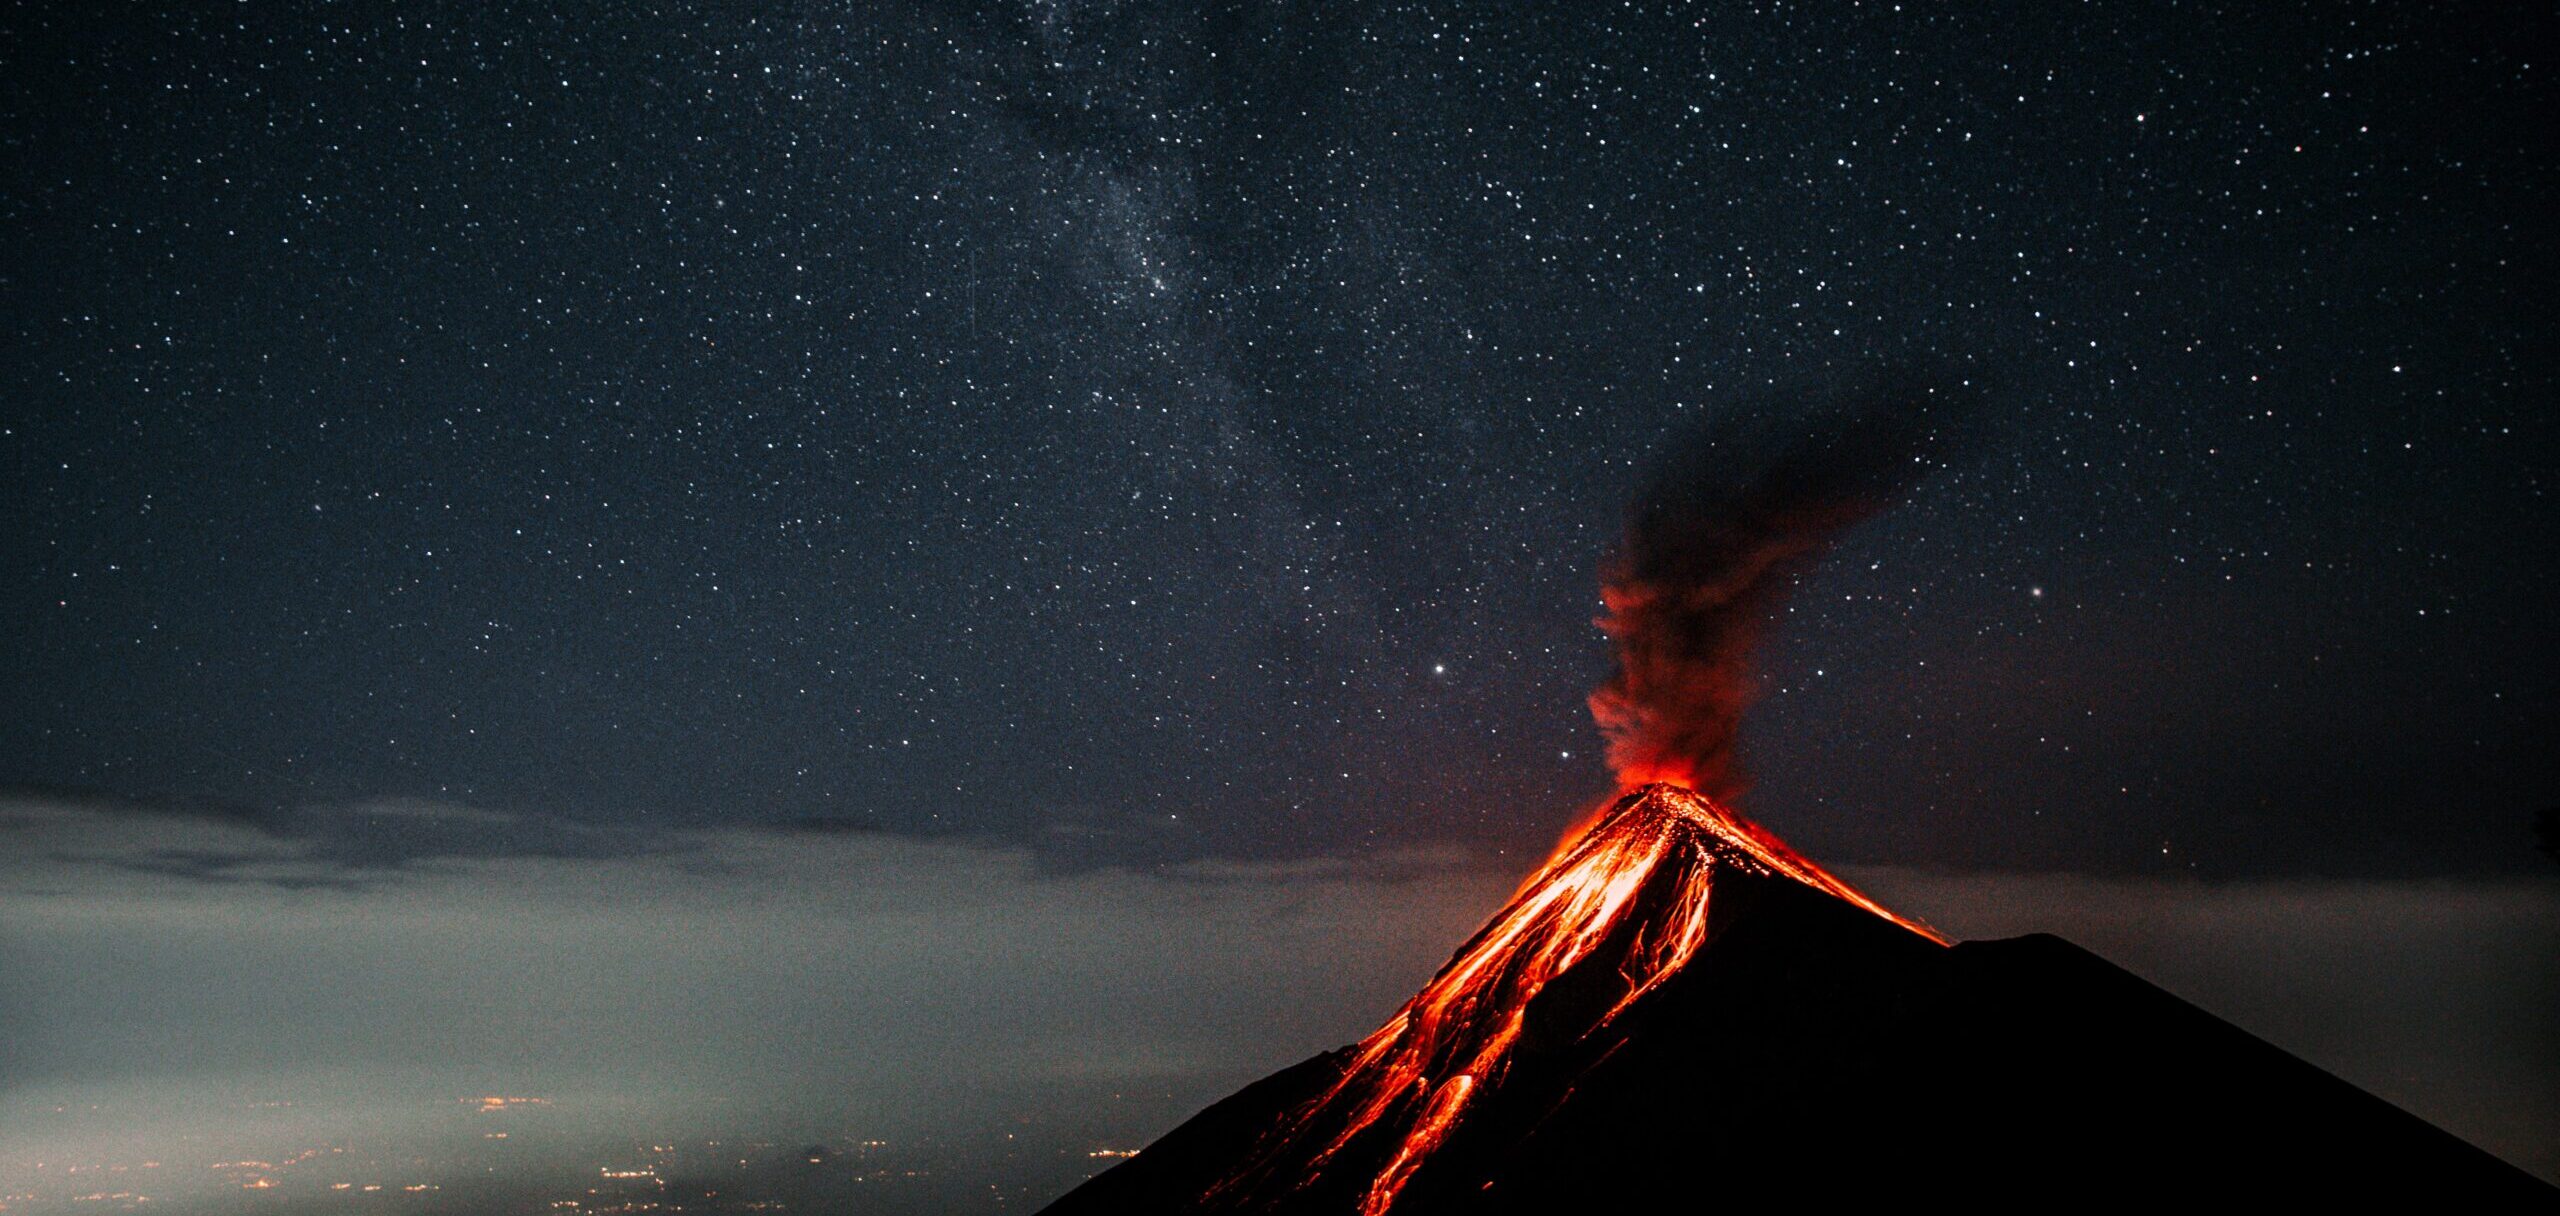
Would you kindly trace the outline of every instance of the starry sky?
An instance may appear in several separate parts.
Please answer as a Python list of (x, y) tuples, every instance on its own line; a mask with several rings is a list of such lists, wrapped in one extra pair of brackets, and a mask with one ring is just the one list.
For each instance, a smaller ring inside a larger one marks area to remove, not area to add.
[(2556, 797), (2551, 601), (2550, 241), (2547, 16), (2520, 10), (2456, 23), (2387, 6), (1756, 6), (1136, 5), (333, 6), (15, 11), (5, 21), (5, 382), (1, 783), (274, 817), (368, 798), (424, 798), (585, 825), (808, 822), (1019, 841), (1069, 863), (1299, 855), (1443, 839), (1536, 849), (1608, 779), (1582, 698), (1607, 672), (1595, 588), (1627, 498), (1665, 436), (1766, 386), (1901, 360), (1957, 368), (1988, 400), (1986, 433), (1896, 514), (1853, 535), (1779, 623), (1749, 748), (1759, 812), (1826, 856), (1932, 864), (2256, 874), (2528, 869), (2531, 811)]
[[(2560, 800), (2551, 224), (2554, 17), (2536, 5), (2451, 15), (2391, 5), (1129, 3), (13, 6), (0, 21), (0, 961), (0, 1101), (47, 1083), (438, 1058), (495, 1087), (609, 1042), (705, 1045), (703, 1090), (812, 1073), (755, 1011), (893, 1034), (810, 1049), (854, 1072), (1047, 1027), (1034, 1055), (1097, 1085), (1174, 1076), (1112, 1134), (1143, 1137), (1244, 1079), (1367, 1029), (1612, 780), (1585, 699), (1611, 669), (1597, 589), (1630, 500), (1679, 437), (1785, 394), (1907, 367), (1960, 383), (1979, 415), (1896, 508), (1851, 530), (1773, 619), (1742, 750), (1753, 816), (1958, 932), (2058, 927), (2295, 1049), (2560, 1177), (2548, 1075), (2552, 883), (2533, 820)], [(564, 973), (621, 996), (515, 1024), (473, 1020)], [(726, 990), (724, 934), (762, 951), (738, 1008), (669, 1005), (666, 990)], [(365, 1022), (349, 991), (409, 992), (417, 1025)], [(937, 1063), (860, 1092), (934, 1091)]]

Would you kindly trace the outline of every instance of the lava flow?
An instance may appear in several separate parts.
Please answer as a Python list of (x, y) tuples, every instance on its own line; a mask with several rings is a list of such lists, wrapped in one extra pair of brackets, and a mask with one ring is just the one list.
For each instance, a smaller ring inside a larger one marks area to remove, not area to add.
[(1278, 1172), (1296, 1172), (1302, 1182), (1317, 1177), (1352, 1143), (1372, 1136), (1392, 1140), (1383, 1164), (1359, 1199), (1362, 1216), (1383, 1215), (1425, 1159), (1464, 1120), (1474, 1098), (1500, 1084), (1524, 1031), (1529, 1004), (1551, 983), (1587, 960), (1600, 959), (1624, 988), (1579, 1034), (1596, 1033), (1686, 963), (1707, 940), (1712, 879), (1721, 867), (1784, 877), (1825, 892), (1943, 945), (1946, 940), (1921, 924), (1896, 916), (1799, 855), (1769, 833), (1708, 798), (1679, 786), (1657, 783), (1630, 791), (1551, 857), (1504, 909), (1389, 1021), (1355, 1046), (1340, 1078), (1282, 1127), (1229, 1186)]

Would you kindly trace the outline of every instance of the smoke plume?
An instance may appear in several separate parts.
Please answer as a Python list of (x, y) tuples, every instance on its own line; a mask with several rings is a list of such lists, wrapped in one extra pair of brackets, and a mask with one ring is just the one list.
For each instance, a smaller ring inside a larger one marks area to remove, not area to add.
[(1968, 394), (1932, 378), (1898, 370), (1855, 383), (1804, 389), (1715, 414), (1670, 446), (1629, 511), (1624, 545), (1603, 570), (1604, 630), (1616, 641), (1617, 670), (1589, 699), (1622, 785), (1668, 780), (1726, 800), (1744, 787), (1734, 756), (1741, 716), (1752, 694), (1751, 653), (1765, 625), (1804, 571), (1842, 530), (1891, 506), (1930, 469), (1958, 426)]

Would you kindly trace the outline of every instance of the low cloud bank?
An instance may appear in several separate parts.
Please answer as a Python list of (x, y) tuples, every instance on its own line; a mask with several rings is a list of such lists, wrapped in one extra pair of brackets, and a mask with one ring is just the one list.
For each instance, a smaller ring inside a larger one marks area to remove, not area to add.
[[(357, 1109), (377, 1128), (473, 1094), (545, 1094), (594, 1134), (982, 1140), (1036, 1122), (1045, 1142), (1081, 1150), (1138, 1143), (1242, 1082), (1362, 1033), (1393, 1009), (1506, 892), (1510, 875), (1459, 852), (1410, 852), (1363, 859), (1055, 872), (1027, 853), (869, 833), (733, 830), (593, 837), (581, 849), (517, 849), (510, 817), (456, 807), (348, 808), (434, 843), (479, 829), (494, 843), (416, 848), (395, 864), (330, 855), (343, 824), (282, 833), (220, 815), (23, 801), (0, 804), (0, 1127), (0, 1173), (35, 1160), (176, 1152), (252, 1108)], [(45, 1119), (34, 1114), (103, 1102), (132, 1118)]]
[[(0, 1147), (0, 1171), (27, 1154), (140, 1150), (193, 1124), (151, 1125), (152, 1094), (291, 1101), (310, 1089), (432, 1103), (475, 1092), (567, 1094), (641, 1133), (967, 1135), (1033, 1120), (1058, 1144), (1139, 1143), (1246, 1080), (1364, 1033), (1403, 1000), (1510, 890), (1520, 861), (1441, 851), (1288, 863), (1055, 872), (1022, 852), (864, 833), (730, 831), (541, 837), (554, 829), (460, 807), (345, 808), (369, 827), (308, 821), (292, 833), (217, 815), (22, 800), (0, 803), (0, 1125), (40, 1127), (11, 1114), (103, 1093), (121, 1094), (136, 1118), (104, 1131), (96, 1119)], [(2054, 931), (2545, 1176), (2560, 1178), (2560, 1032), (2560, 883), (2168, 883), (2051, 875), (1954, 875), (1863, 868), (1851, 876), (1885, 901), (1967, 938)], [(346, 839), (391, 840), (350, 856)]]

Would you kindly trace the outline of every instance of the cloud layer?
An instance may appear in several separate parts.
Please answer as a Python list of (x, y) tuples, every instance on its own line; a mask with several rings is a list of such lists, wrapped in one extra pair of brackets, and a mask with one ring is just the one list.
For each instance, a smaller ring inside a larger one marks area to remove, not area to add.
[[(88, 1092), (276, 1095), (324, 1085), (359, 1094), (425, 1095), (527, 1090), (576, 1095), (659, 1128), (753, 1121), (780, 1135), (816, 1127), (956, 1135), (1036, 1115), (1061, 1142), (1140, 1142), (1245, 1080), (1362, 1034), (1401, 1001), (1504, 896), (1525, 860), (1448, 851), (1274, 864), (1054, 871), (1023, 852), (859, 832), (569, 833), (470, 808), (402, 804), (313, 811), (281, 825), (230, 814), (22, 799), (0, 804), (0, 1116)], [(2056, 931), (2332, 1070), (2550, 1176), (2560, 1176), (2560, 1104), (2533, 1083), (2560, 1071), (2550, 1010), (2560, 1007), (2560, 890), (2548, 882), (2228, 884), (1860, 869), (1862, 887), (1963, 937)]]

